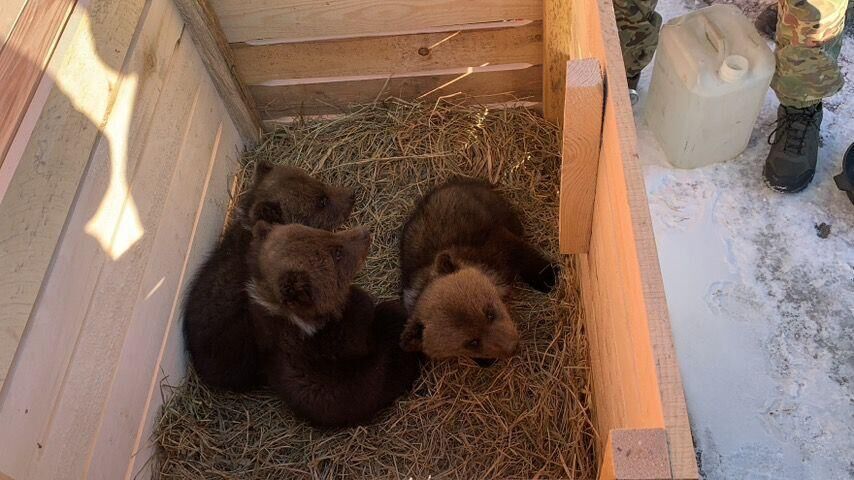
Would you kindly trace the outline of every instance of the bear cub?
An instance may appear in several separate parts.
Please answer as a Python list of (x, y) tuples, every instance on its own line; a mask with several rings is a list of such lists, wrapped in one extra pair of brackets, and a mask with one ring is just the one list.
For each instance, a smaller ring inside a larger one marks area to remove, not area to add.
[(226, 229), (221, 240), (202, 264), (189, 286), (183, 305), (183, 330), (185, 343), (191, 362), (202, 381), (212, 387), (237, 391), (244, 391), (261, 386), (259, 356), (249, 315), (249, 299), (246, 287), (249, 280), (249, 273), (246, 256), (252, 239), (251, 228), (259, 220), (280, 224), (296, 223), (324, 229), (334, 229), (344, 223), (349, 216), (354, 202), (354, 192), (350, 189), (325, 185), (299, 168), (258, 163), (252, 185), (239, 204), (235, 219)]
[(404, 226), (400, 243), (401, 275), (404, 303), (410, 317), (401, 339), (402, 348), (409, 351), (420, 351), (432, 358), (471, 357), (481, 366), (488, 366), (496, 360), (511, 356), (518, 347), (519, 334), (504, 301), (514, 280), (520, 279), (536, 290), (548, 293), (556, 283), (559, 268), (523, 239), (523, 227), (512, 206), (486, 182), (465, 178), (456, 178), (432, 190), (418, 204)]
[(371, 296), (351, 283), (364, 264), (371, 242), (369, 230), (361, 228), (335, 233), (298, 225), (272, 226), (263, 221), (255, 224), (249, 258), (251, 310), (267, 382), (297, 416), (318, 427), (341, 427), (358, 425), (369, 421), (381, 410), (410, 389), (419, 373), (419, 356), (400, 349), (399, 341), (406, 319), (406, 312), (399, 303), (389, 302), (376, 306)]

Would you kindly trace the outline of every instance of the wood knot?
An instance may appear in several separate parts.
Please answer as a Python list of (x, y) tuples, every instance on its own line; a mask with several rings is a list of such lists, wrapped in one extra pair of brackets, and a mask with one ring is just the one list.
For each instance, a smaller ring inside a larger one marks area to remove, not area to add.
[(422, 56), (426, 56), (429, 55), (430, 51), (430, 49), (426, 47), (422, 47), (418, 49), (418, 54)]

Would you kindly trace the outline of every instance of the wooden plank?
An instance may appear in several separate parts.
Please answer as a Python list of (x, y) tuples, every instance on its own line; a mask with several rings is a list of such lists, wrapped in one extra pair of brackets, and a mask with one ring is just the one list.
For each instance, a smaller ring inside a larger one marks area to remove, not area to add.
[[(152, 436), (165, 395), (170, 394), (168, 389), (161, 392), (161, 385), (178, 386), (186, 373), (186, 361), (180, 317), (180, 304), (176, 302), (170, 315), (162, 346), (157, 351), (157, 362), (152, 371), (151, 381), (145, 396), (146, 401), (143, 411), (130, 464), (125, 478), (153, 478), (150, 469), (156, 449)], [(199, 267), (219, 238), (230, 199), (229, 193), (232, 177), (239, 165), (239, 137), (232, 124), (226, 121), (210, 179), (198, 215), (189, 250), (184, 262), (184, 282), (176, 300), (180, 302), (191, 275)]]
[(560, 253), (586, 253), (589, 249), (592, 224), (594, 198), (599, 161), (604, 105), (604, 82), (599, 61), (596, 59), (573, 60), (567, 63), (564, 117), (562, 135), (562, 153), (559, 225)]
[[(192, 62), (193, 48), (191, 42), (180, 42), (172, 60), (173, 65), (154, 114), (156, 119), (144, 141), (144, 150), (129, 186), (127, 196), (114, 223), (115, 234), (111, 236), (111, 257), (104, 263), (84, 312), (84, 321), (64, 377), (61, 394), (55, 407), (34, 472), (34, 478), (59, 478), (66, 472), (84, 472), (121, 351), (122, 343), (128, 331), (134, 305), (142, 289), (145, 270), (155, 239), (175, 169), (188, 140), (189, 120), (199, 107), (199, 78)], [(126, 239), (136, 225), (141, 236)]]
[(245, 143), (250, 146), (258, 141), (261, 129), (260, 120), (253, 100), (236, 70), (231, 50), (224, 36), (217, 17), (206, 0), (175, 0), (175, 4), (186, 22), (196, 46), (207, 70), (216, 88)]
[[(606, 103), (589, 254), (581, 256), (579, 263), (582, 271), (582, 292), (591, 339), (591, 350), (597, 430), (604, 433), (613, 429), (663, 426), (666, 431), (673, 479), (698, 479), (697, 467), (679, 371), (675, 356), (664, 292), (641, 169), (637, 160), (636, 136), (611, 0), (572, 3), (573, 46), (570, 52), (571, 58), (596, 57), (604, 67), (606, 80)], [(629, 394), (630, 401), (606, 397), (618, 389)], [(592, 339), (600, 334), (613, 337)], [(603, 348), (613, 341), (614, 349)]]
[(237, 69), (247, 84), (254, 85), (280, 80), (366, 76), (386, 77), (410, 73), (504, 64), (542, 65), (542, 22), (534, 22), (520, 27), (349, 39), (315, 42), (287, 43), (254, 46), (243, 44), (232, 44)]
[[(86, 471), (93, 478), (116, 479), (124, 477), (129, 467), (142, 419), (145, 415), (149, 389), (155, 376), (160, 351), (170, 324), (179, 307), (181, 287), (192, 272), (187, 272), (187, 259), (220, 146), (226, 149), (234, 148), (235, 144), (221, 145), (224, 119), (229, 122), (227, 114), (220, 112), (220, 101), (214, 88), (203, 81), (196, 108), (189, 123), (189, 129), (180, 153), (161, 217), (156, 227), (156, 232), (138, 293), (104, 407), (94, 445)], [(206, 74), (203, 66), (198, 63), (195, 78), (204, 78)]]
[[(3, 120), (0, 124), (0, 165), (1, 165), (41, 78), (56, 43), (77, 0), (29, 0), (24, 7), (17, 19), (7, 41), (0, 43), (0, 90), (0, 112), (4, 112)], [(0, 14), (0, 21), (11, 14), (5, 10), (13, 11), (18, 2), (11, 0), (10, 5), (3, 8)]]
[(0, 52), (2, 50), (11, 33), (20, 14), (23, 10), (28, 0), (5, 0), (0, 3)]
[(50, 93), (0, 206), (0, 271), (5, 272), (0, 279), (0, 380), (4, 379), (40, 288), (99, 132), (98, 127), (103, 124), (115, 98), (119, 83), (119, 75), (144, 5), (145, 0), (93, 0), (91, 4), (78, 15), (79, 21), (63, 35), (63, 54), (52, 58), (49, 68), (57, 86)]
[(397, 32), (415, 33), (437, 27), (519, 19), (540, 20), (543, 15), (543, 0), (439, 0), (428, 2), (421, 0), (330, 0), (322, 2), (310, 0), (211, 0), (212, 7), (218, 15), (227, 39), (231, 43), (259, 40), (281, 39), (287, 41), (336, 37), (379, 36)]
[[(108, 251), (90, 234), (93, 221), (98, 216), (101, 224), (117, 215), (108, 206), (122, 206), (128, 196), (121, 186), (133, 177), (149, 131), (163, 83), (170, 74), (170, 63), (184, 24), (168, 0), (153, 0), (130, 54), (124, 79), (118, 85), (115, 104), (103, 129), (104, 133), (91, 155), (92, 160), (82, 183), (56, 255), (56, 260), (46, 277), (40, 301), (35, 307), (16, 361), (11, 370), (0, 406), (0, 423), (9, 428), (0, 430), (0, 441), (6, 448), (0, 450), (0, 466), (13, 465), (22, 478), (39, 451), (37, 443), (45, 444), (44, 439), (54, 407), (62, 391), (63, 380), (85, 317), (85, 310), (95, 289), (103, 264), (108, 261)], [(61, 162), (66, 159), (59, 154), (54, 160)]]
[(541, 68), (531, 67), (526, 69), (475, 73), (471, 74), (425, 76), (394, 78), (387, 80), (371, 80), (283, 86), (256, 86), (250, 87), (264, 119), (273, 119), (284, 116), (338, 113), (345, 111), (348, 105), (368, 103), (391, 95), (406, 99), (424, 98), (430, 101), (442, 96), (452, 96), (462, 92), (474, 96), (473, 100), (483, 103), (493, 103), (517, 99), (539, 101), (541, 80)]
[[(561, 0), (543, 0), (544, 15), (543, 24), (544, 49), (543, 80), (543, 110), (544, 116), (547, 120), (560, 124), (564, 118), (564, 90), (566, 83), (566, 63), (570, 58), (570, 53), (575, 42), (576, 33), (572, 27), (573, 15), (579, 14), (573, 10), (576, 2)], [(588, 0), (587, 5), (591, 4), (595, 0)]]
[(667, 437), (664, 429), (616, 429), (609, 432), (604, 455), (598, 478), (600, 480), (671, 480), (670, 461), (667, 446)]

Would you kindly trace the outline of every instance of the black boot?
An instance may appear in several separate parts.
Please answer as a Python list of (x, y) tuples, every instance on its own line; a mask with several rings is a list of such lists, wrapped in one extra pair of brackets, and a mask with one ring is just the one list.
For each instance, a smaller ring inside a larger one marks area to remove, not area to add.
[(767, 183), (772, 189), (783, 192), (799, 192), (809, 184), (815, 173), (819, 143), (819, 135), (822, 118), (822, 106), (820, 103), (814, 106), (803, 108), (780, 106), (778, 112), (777, 127), (769, 137), (769, 142), (772, 146), (763, 171)]

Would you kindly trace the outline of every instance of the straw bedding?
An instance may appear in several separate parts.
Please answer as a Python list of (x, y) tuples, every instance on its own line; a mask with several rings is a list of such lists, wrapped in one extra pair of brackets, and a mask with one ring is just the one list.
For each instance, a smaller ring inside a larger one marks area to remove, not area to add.
[(525, 108), (493, 109), (442, 102), (423, 104), (391, 99), (361, 107), (332, 120), (293, 122), (264, 137), (258, 147), (245, 154), (239, 190), (245, 187), (258, 160), (299, 165), (327, 182), (356, 186), (359, 195), (351, 223), (370, 226), (374, 240), (371, 254), (357, 282), (381, 299), (398, 295), (398, 235), (408, 211), (429, 188), (456, 174), (490, 179), (521, 212), (529, 239), (565, 263), (560, 286), (547, 296), (517, 285), (510, 304), (522, 336), (519, 355), (485, 370), (467, 360), (428, 363), (413, 392), (384, 413), (371, 426), (335, 431), (318, 431), (293, 418), (268, 391), (242, 395), (209, 391), (191, 372), (183, 386), (165, 387), (170, 398), (163, 409), (154, 435), (158, 450), (154, 471), (163, 479), (415, 478), (564, 478), (587, 479), (594, 478), (594, 433), (590, 422), (591, 401), (586, 339), (579, 318), (579, 298), (574, 268), (557, 251), (557, 195), (559, 179), (559, 136), (556, 128)]

